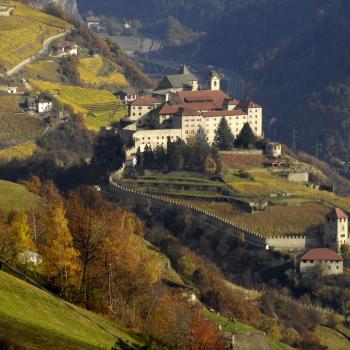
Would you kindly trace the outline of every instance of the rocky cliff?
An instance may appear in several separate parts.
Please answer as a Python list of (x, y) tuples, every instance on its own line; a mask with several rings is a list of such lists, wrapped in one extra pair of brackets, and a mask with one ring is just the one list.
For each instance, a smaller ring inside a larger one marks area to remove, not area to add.
[(37, 8), (42, 9), (46, 6), (51, 3), (53, 3), (62, 7), (68, 15), (74, 18), (80, 18), (80, 16), (78, 8), (77, 0), (29, 0), (28, 3), (33, 6)]

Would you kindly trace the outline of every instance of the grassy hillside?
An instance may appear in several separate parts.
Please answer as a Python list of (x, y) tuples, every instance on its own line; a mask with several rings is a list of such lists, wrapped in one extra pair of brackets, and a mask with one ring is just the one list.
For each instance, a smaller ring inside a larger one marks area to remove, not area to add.
[(61, 33), (70, 27), (67, 23), (59, 19), (35, 10), (30, 7), (15, 1), (0, 0), (0, 6), (16, 8), (11, 16), (2, 16), (0, 20), (0, 64), (7, 69), (13, 67), (21, 61), (34, 55), (41, 49), (45, 40), (50, 37)]
[(28, 79), (42, 80), (46, 81), (55, 82), (61, 81), (63, 75), (58, 72), (59, 65), (56, 59), (49, 59), (47, 60), (39, 60), (32, 63), (28, 65), (23, 69), (22, 74)]
[(20, 344), (34, 350), (87, 350), (110, 349), (115, 341), (115, 337), (98, 326), (95, 322), (102, 325), (122, 339), (141, 345), (142, 341), (117, 324), (110, 322), (106, 319), (90, 312), (68, 304), (12, 276), (0, 271), (0, 336), (5, 336), (15, 340)]
[(76, 113), (83, 113), (87, 128), (91, 130), (98, 131), (102, 127), (109, 125), (114, 122), (117, 121), (126, 114), (126, 110), (118, 98), (114, 96), (111, 92), (104, 90), (93, 89), (48, 82), (36, 80), (32, 80), (31, 82), (35, 88), (41, 91), (50, 93), (55, 99), (63, 104), (70, 105)]
[(18, 209), (27, 210), (41, 203), (40, 199), (32, 193), (27, 190), (24, 186), (14, 183), (6, 181), (0, 180), (0, 208), (5, 210)]
[(89, 58), (85, 58), (81, 60), (78, 65), (78, 70), (80, 77), (81, 82), (90, 85), (95, 85), (100, 86), (104, 85), (121, 86), (127, 86), (128, 83), (120, 67), (113, 62), (109, 60), (105, 59), (101, 57), (91, 57)]
[(326, 347), (330, 350), (348, 350), (350, 347), (350, 341), (336, 331), (327, 327), (320, 326), (316, 328), (316, 333), (320, 339), (320, 341), (323, 346), (328, 346)]

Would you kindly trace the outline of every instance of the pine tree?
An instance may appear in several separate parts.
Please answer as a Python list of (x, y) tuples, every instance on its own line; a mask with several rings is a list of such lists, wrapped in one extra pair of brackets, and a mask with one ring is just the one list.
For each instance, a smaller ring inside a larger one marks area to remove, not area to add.
[(164, 169), (164, 168), (166, 164), (166, 154), (164, 149), (163, 146), (161, 146), (156, 148), (154, 156), (154, 162), (155, 168), (160, 169)]
[(143, 162), (142, 161), (142, 156), (141, 151), (139, 146), (137, 149), (136, 155), (136, 159), (137, 163), (136, 163), (138, 167), (141, 167)]
[(151, 153), (152, 151), (150, 146), (146, 145), (144, 149), (143, 156), (143, 166), (145, 169), (149, 169), (151, 166)]
[(249, 123), (245, 123), (240, 133), (235, 142), (235, 146), (237, 147), (246, 148), (254, 147), (257, 141), (257, 139), (250, 126)]
[(184, 158), (183, 153), (184, 147), (184, 143), (182, 140), (178, 140), (175, 142), (168, 142), (167, 157), (167, 162), (169, 170), (175, 171), (182, 170), (184, 165)]
[(234, 137), (229, 126), (225, 117), (222, 117), (220, 121), (217, 129), (215, 133), (215, 135), (214, 142), (218, 149), (221, 150), (230, 150), (233, 148), (234, 144)]

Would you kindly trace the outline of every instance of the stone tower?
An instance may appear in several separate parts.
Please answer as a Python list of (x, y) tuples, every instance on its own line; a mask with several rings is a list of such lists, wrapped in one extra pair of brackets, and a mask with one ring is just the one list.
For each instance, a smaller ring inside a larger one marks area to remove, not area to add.
[(341, 245), (346, 244), (350, 244), (350, 238), (348, 228), (348, 215), (344, 213), (341, 209), (335, 208), (325, 217), (324, 236), (324, 246), (332, 249), (338, 252), (340, 249)]
[(214, 71), (213, 70), (209, 77), (209, 80), (210, 90), (214, 91), (218, 91), (222, 88), (220, 88), (221, 79), (222, 79), (221, 75)]

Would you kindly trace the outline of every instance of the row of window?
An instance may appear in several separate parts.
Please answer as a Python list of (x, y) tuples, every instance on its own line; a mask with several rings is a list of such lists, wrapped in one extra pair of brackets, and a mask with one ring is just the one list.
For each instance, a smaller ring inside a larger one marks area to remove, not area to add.
[[(197, 122), (201, 122), (201, 119), (195, 119), (188, 118), (184, 118), (184, 122), (195, 122), (197, 120)], [(242, 117), (244, 118), (248, 117), (246, 115), (243, 115), (239, 116), (235, 116), (236, 120), (237, 120)], [(211, 120), (216, 121), (220, 121), (222, 117), (214, 117), (216, 118), (212, 118)], [(231, 120), (233, 120), (231, 119), (235, 117), (226, 117), (226, 119)], [(254, 116), (250, 115), (249, 114), (249, 118), (254, 117)], [(256, 115), (255, 114), (255, 118), (258, 118), (258, 115)], [(208, 120), (208, 118), (204, 118), (207, 120)]]

